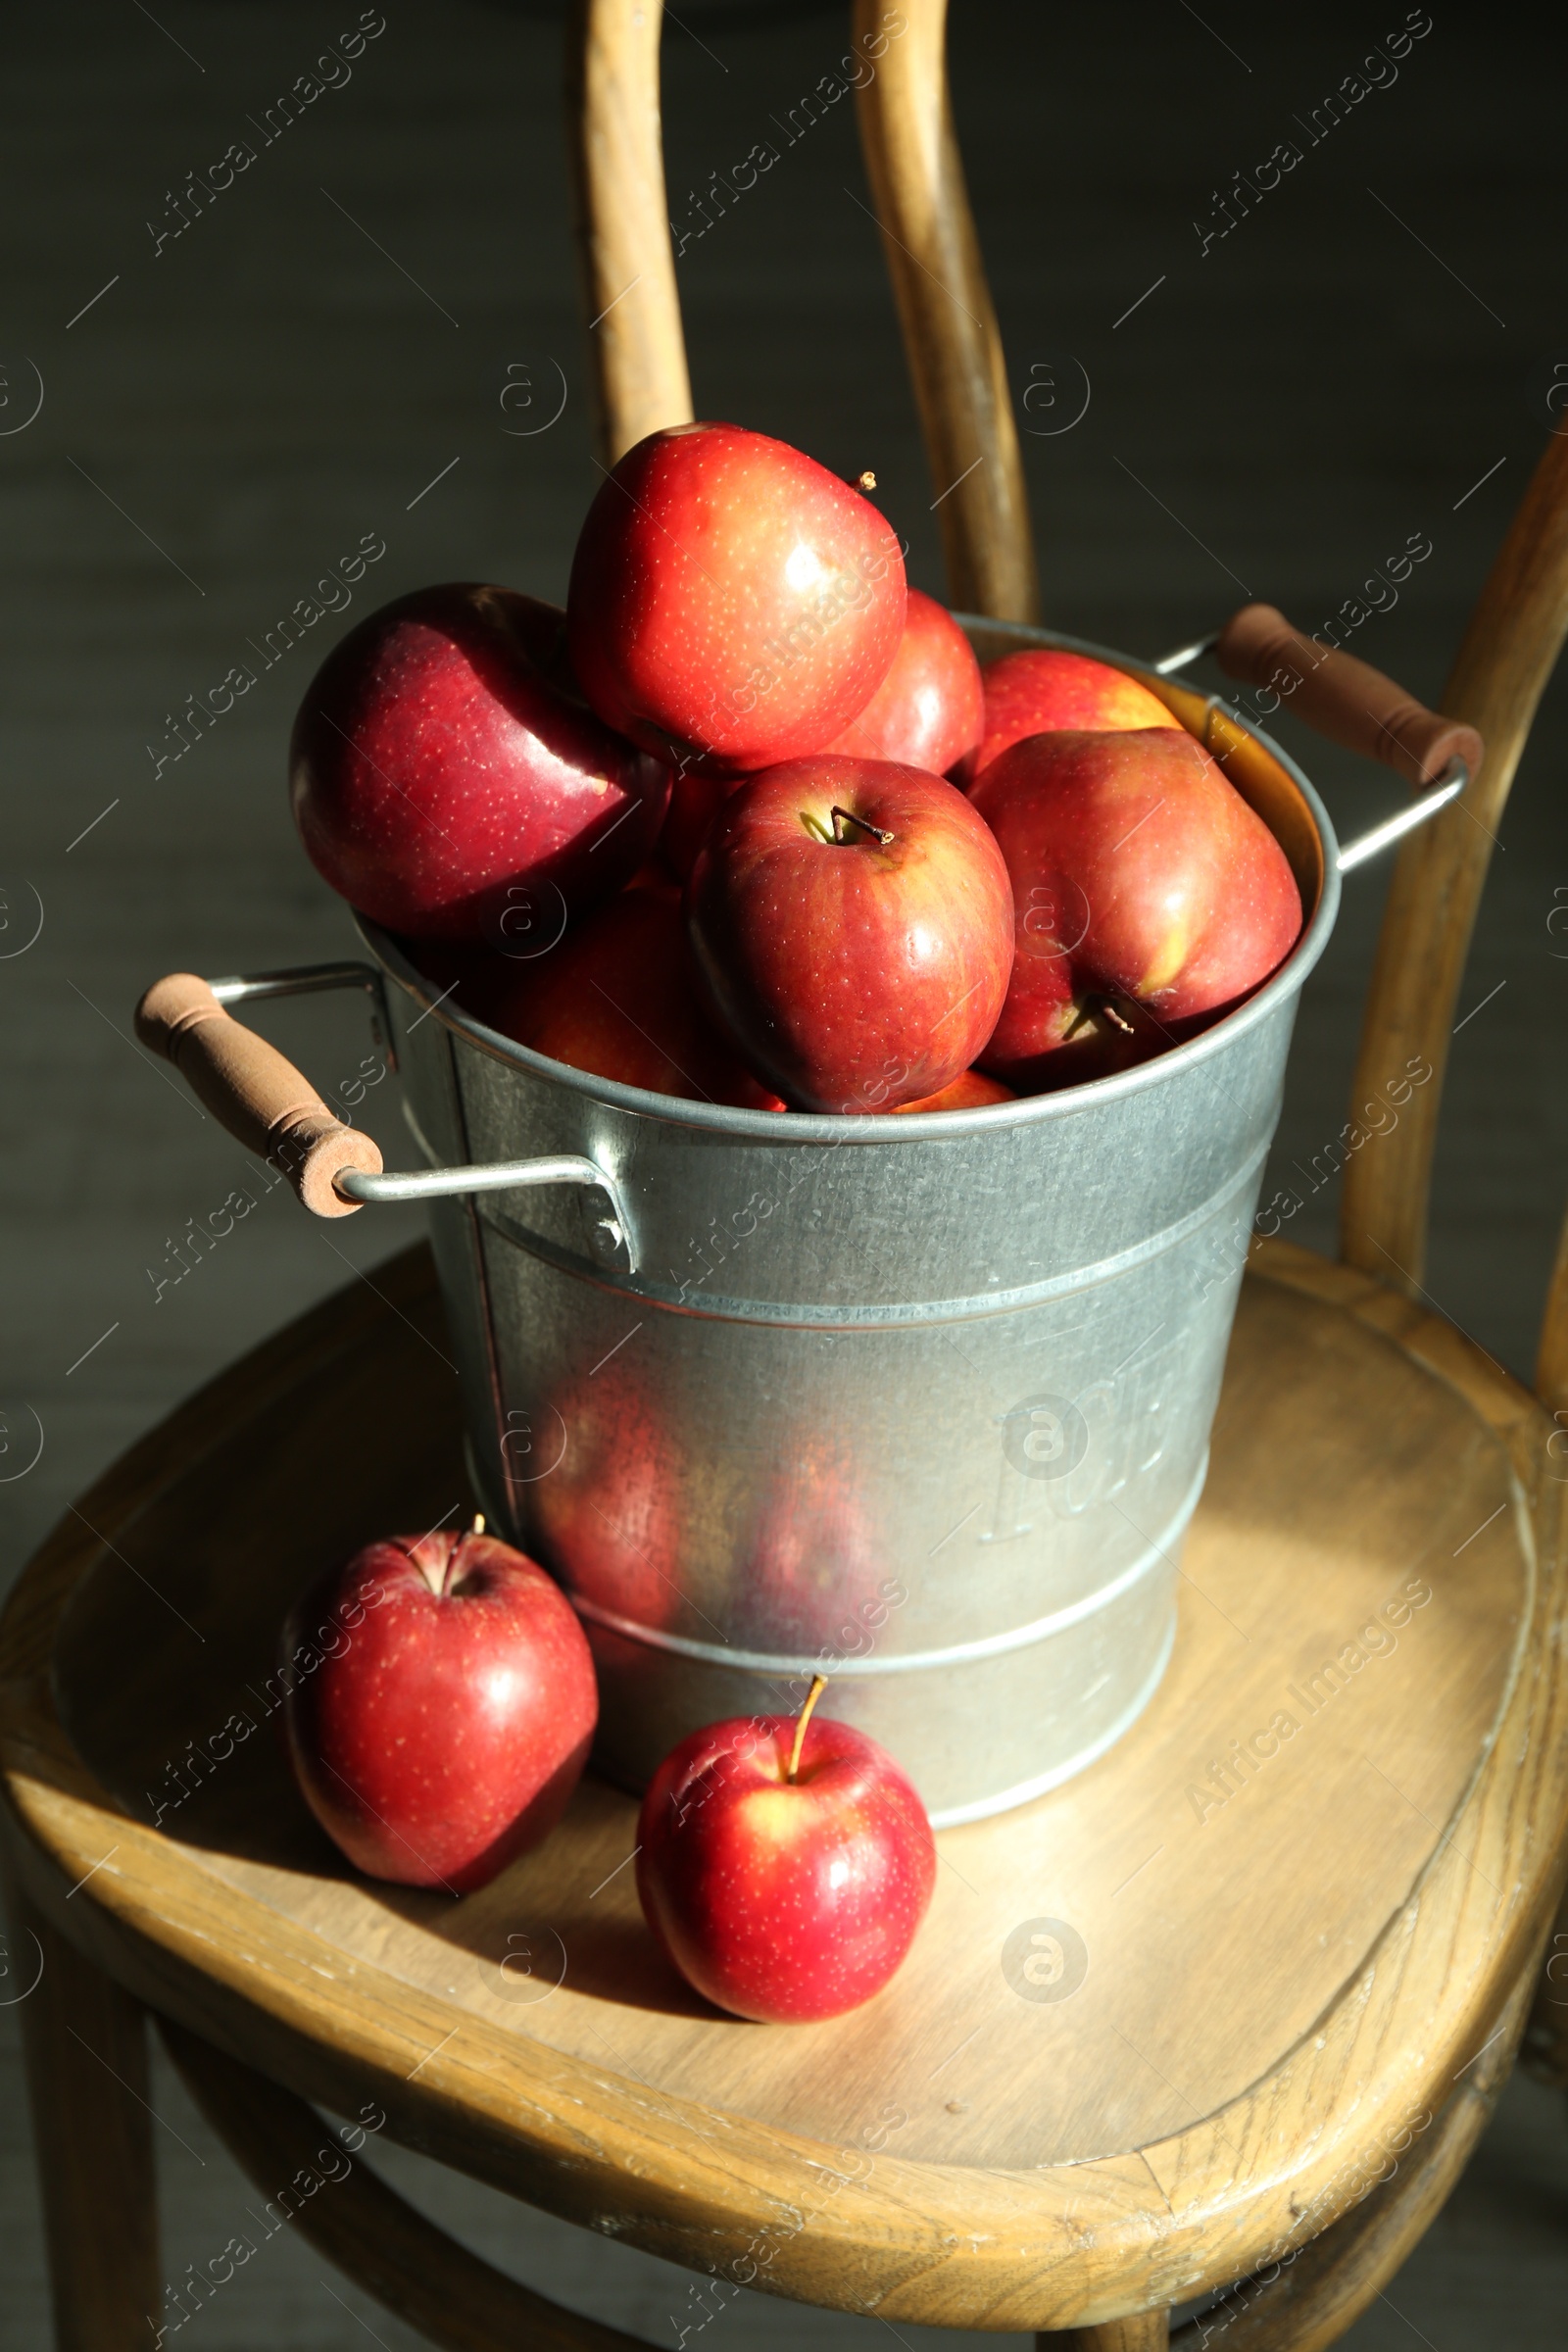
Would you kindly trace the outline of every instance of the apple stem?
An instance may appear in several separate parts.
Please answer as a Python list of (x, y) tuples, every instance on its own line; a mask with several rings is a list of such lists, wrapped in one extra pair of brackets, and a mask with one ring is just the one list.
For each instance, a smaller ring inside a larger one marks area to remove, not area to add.
[(821, 1694), (827, 1686), (827, 1678), (819, 1674), (814, 1677), (808, 1696), (797, 1720), (794, 1739), (786, 1779), (791, 1785), (796, 1781), (807, 1726)]
[(1113, 1026), (1129, 1036), (1137, 1036), (1136, 1027), (1117, 1008), (1112, 999), (1103, 993), (1091, 992), (1083, 999), (1081, 1008), (1065, 1033), (1063, 1042), (1069, 1042), (1086, 1022), (1097, 1015), (1109, 1021)]
[(460, 1572), (462, 1556), (466, 1543), (472, 1538), (484, 1536), (485, 1520), (482, 1512), (474, 1515), (470, 1528), (453, 1541), (442, 1568), (438, 1571), (425, 1567), (421, 1571), (432, 1593), (438, 1599), (444, 1599), (449, 1595), (455, 1576)]
[(875, 472), (867, 468), (858, 476), (855, 486), (863, 494), (868, 494), (876, 490), (877, 478)]
[(836, 804), (830, 812), (834, 822), (834, 840), (841, 846), (845, 845), (846, 837), (840, 829), (841, 824), (846, 823), (859, 826), (884, 846), (892, 845), (896, 837), (893, 832), (885, 830)]

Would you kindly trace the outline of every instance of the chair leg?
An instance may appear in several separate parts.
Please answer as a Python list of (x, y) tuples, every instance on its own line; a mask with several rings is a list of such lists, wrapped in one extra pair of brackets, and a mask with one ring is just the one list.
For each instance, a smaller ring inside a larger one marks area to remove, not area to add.
[(1065, 2331), (1039, 2333), (1036, 2337), (1036, 2352), (1165, 2352), (1170, 2340), (1168, 2311), (1162, 2310)]
[(57, 2352), (125, 2352), (156, 2339), (162, 2296), (158, 2273), (156, 2185), (147, 2093), (147, 2048), (144, 2012), (121, 1987), (76, 1952), (13, 1886), (7, 1889), (9, 1967), (20, 1987), (36, 1968), (37, 1983), (19, 2003), (50, 2269)]

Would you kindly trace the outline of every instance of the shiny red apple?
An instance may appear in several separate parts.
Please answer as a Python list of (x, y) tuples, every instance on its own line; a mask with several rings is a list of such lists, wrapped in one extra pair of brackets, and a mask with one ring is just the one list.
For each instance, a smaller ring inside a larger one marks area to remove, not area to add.
[(1162, 728), (1114, 732), (1062, 732), (1025, 738), (988, 766), (973, 789), (972, 805), (991, 826), (1008, 867), (1015, 906), (1015, 954), (1006, 1001), (980, 1061), (986, 1070), (1026, 1091), (1096, 1076), (1172, 1045), (1249, 995), (1279, 965), (1298, 936), (1302, 906), (1290, 864), (1274, 837), (1191, 734)]
[(597, 1722), (597, 1690), (588, 1645), (574, 1612), (553, 1580), (527, 1556), (484, 1533), (478, 1520), (473, 1533), (439, 1532), (373, 1543), (316, 1583), (288, 1616), (280, 1652), (289, 1685), (282, 1717), (294, 1773), (313, 1813), (353, 1864), (374, 1878), (461, 1892), (482, 1886), (556, 1826), (580, 1776)]
[(579, 1069), (656, 1093), (754, 1108), (783, 1109), (781, 1098), (752, 1075), (728, 1037), (719, 1030), (701, 1000), (676, 890), (666, 884), (630, 888), (594, 912), (536, 963), (512, 965), (504, 976), (492, 972), (484, 1015), (490, 1026), (526, 1047)]
[(866, 706), (827, 749), (834, 754), (890, 760), (947, 775), (960, 760), (979, 746), (984, 721), (984, 697), (980, 666), (966, 636), (949, 612), (932, 598), (909, 588), (904, 632), (892, 667)]
[(1016, 1098), (1012, 1089), (978, 1069), (967, 1069), (938, 1093), (923, 1099), (901, 1103), (896, 1106), (895, 1115), (978, 1108)]
[(676, 1967), (699, 1993), (736, 2015), (763, 2022), (796, 2023), (831, 2018), (860, 2005), (884, 1986), (905, 1959), (932, 1896), (936, 1866), (935, 1842), (920, 1797), (891, 1757), (870, 1739), (838, 1721), (807, 1720), (778, 1716), (721, 1722), (689, 1736), (663, 1760), (648, 1788), (638, 1826), (637, 1886), (645, 1917)]
[(983, 671), (984, 718), (978, 745), (960, 761), (956, 779), (971, 791), (978, 774), (1012, 744), (1037, 733), (1055, 731), (1113, 731), (1157, 728), (1181, 730), (1181, 723), (1152, 691), (1123, 670), (1066, 649), (1031, 648), (999, 659)]
[(611, 731), (584, 704), (565, 663), (564, 616), (558, 609), (501, 587), (454, 584), (421, 589), (368, 615), (329, 655), (308, 688), (295, 723), (290, 752), (291, 804), (307, 851), (321, 875), (355, 906), (397, 933), (508, 944), (520, 925), (549, 929), (620, 888), (646, 856), (662, 824), (670, 785), (668, 766)]
[(977, 1058), (1002, 1009), (1012, 961), (1012, 896), (999, 845), (969, 800), (943, 779), (892, 762), (820, 757), (782, 763), (749, 780), (723, 803), (705, 840), (686, 890), (688, 924), (702, 979), (750, 1064), (797, 1107), (831, 1112), (886, 1111), (945, 1089)]
[(572, 663), (591, 704), (606, 722), (656, 753), (700, 758), (716, 773), (742, 774), (822, 747), (865, 706), (893, 664), (905, 623), (906, 582), (899, 543), (889, 524), (860, 493), (786, 443), (724, 423), (691, 423), (655, 432), (624, 455), (593, 500), (576, 548), (568, 593), (568, 639)]

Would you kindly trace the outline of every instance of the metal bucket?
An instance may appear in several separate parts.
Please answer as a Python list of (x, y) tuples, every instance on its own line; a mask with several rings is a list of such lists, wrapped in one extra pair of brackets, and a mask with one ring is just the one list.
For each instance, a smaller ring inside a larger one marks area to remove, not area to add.
[[(831, 1678), (822, 1705), (878, 1739), (909, 1772), (939, 1826), (1018, 1805), (1081, 1769), (1118, 1739), (1151, 1697), (1170, 1653), (1180, 1548), (1204, 1479), (1210, 1429), (1260, 1175), (1275, 1128), (1298, 995), (1331, 932), (1339, 896), (1332, 830), (1315, 793), (1286, 758), (1250, 729), (1245, 774), (1230, 772), (1283, 843), (1302, 890), (1306, 926), (1289, 960), (1256, 997), (1206, 1034), (1135, 1070), (1067, 1092), (960, 1113), (857, 1118), (746, 1111), (655, 1096), (575, 1071), (513, 1044), (437, 997), (390, 937), (360, 925), (386, 976), (411, 1127), (430, 1163), (555, 1160), (503, 1188), (431, 1202), (434, 1249), (464, 1381), (472, 1468), (486, 1510), (559, 1576), (584, 1620), (601, 1678), (600, 1768), (637, 1788), (679, 1736), (712, 1719), (794, 1708), (816, 1670)], [(1055, 635), (975, 624), (986, 653), (1024, 642), (1073, 646), (1136, 671), (1194, 723), (1205, 706), (1122, 657)], [(386, 1198), (387, 1178), (344, 1187)]]

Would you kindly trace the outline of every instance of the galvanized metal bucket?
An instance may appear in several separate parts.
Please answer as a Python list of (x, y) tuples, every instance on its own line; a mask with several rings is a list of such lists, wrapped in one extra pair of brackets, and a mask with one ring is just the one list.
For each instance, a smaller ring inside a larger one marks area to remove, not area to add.
[[(437, 996), (390, 937), (361, 922), (387, 990), (412, 1131), (432, 1168), (466, 1162), (462, 1196), (432, 1200), (433, 1244), (463, 1375), (474, 1480), (492, 1517), (554, 1570), (581, 1614), (601, 1674), (600, 1768), (636, 1788), (677, 1739), (708, 1720), (796, 1707), (816, 1670), (831, 1681), (822, 1704), (881, 1740), (909, 1772), (939, 1826), (1022, 1803), (1083, 1768), (1121, 1735), (1152, 1696), (1170, 1653), (1181, 1544), (1204, 1480), (1207, 1445), (1260, 1174), (1277, 1120), (1297, 998), (1335, 922), (1339, 891), (1333, 831), (1315, 793), (1287, 758), (1250, 729), (1245, 775), (1230, 771), (1282, 840), (1301, 884), (1307, 921), (1290, 960), (1243, 1009), (1156, 1061), (1070, 1092), (960, 1113), (858, 1118), (754, 1112), (655, 1096), (568, 1069), (506, 1040)], [(1023, 642), (1070, 645), (1159, 682), (1127, 659), (1060, 636), (975, 624), (986, 654)], [(345, 1177), (340, 1188), (366, 1200), (455, 1191), (450, 1179)], [(1201, 699), (1162, 688), (1191, 724)]]

